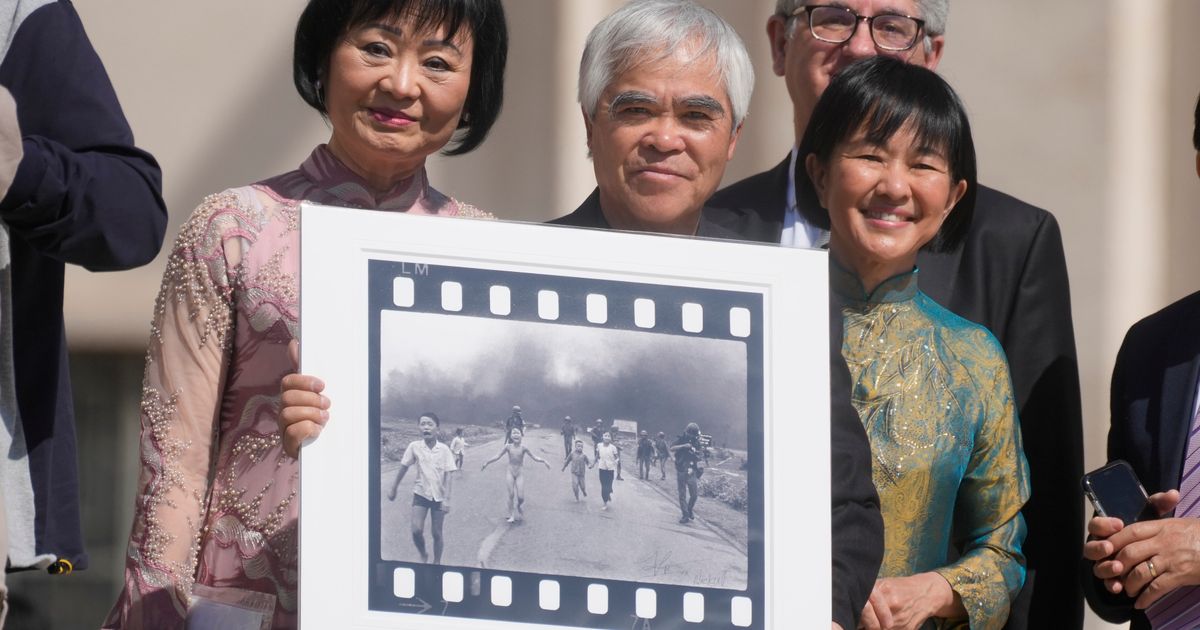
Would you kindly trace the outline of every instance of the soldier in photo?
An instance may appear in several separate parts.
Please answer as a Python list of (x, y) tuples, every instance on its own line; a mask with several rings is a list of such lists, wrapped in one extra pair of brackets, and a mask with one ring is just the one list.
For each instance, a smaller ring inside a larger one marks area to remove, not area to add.
[(640, 430), (636, 454), (638, 465), (639, 475), (639, 479), (648, 480), (650, 476), (655, 449), (647, 430)]
[(688, 424), (683, 435), (679, 436), (669, 450), (674, 457), (676, 465), (678, 499), (682, 514), (679, 522), (683, 524), (694, 520), (694, 508), (698, 495), (698, 481), (703, 471), (701, 460), (704, 456), (704, 445), (702, 444), (700, 428), (697, 423), (693, 422)]
[(570, 416), (564, 416), (563, 424), (560, 431), (562, 436), (564, 448), (564, 457), (569, 457), (572, 451), (577, 430)]
[(514, 429), (519, 431), (523, 436), (525, 429), (525, 424), (521, 414), (521, 407), (518, 405), (513, 405), (511, 414), (505, 421), (505, 440), (506, 444), (511, 442), (511, 436)]
[(666, 480), (666, 465), (670, 458), (670, 452), (664, 431), (659, 431), (654, 441), (655, 457), (657, 463), (660, 471), (660, 480)]

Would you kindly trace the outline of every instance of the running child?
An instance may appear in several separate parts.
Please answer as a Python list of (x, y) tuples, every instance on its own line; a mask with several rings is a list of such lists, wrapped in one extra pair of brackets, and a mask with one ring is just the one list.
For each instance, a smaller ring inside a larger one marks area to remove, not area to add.
[(499, 453), (493, 458), (482, 465), (481, 471), (493, 462), (497, 461), (507, 454), (509, 464), (506, 477), (509, 497), (509, 516), (505, 522), (512, 523), (521, 522), (523, 518), (523, 489), (524, 485), (523, 470), (524, 457), (527, 455), (532, 459), (550, 468), (547, 461), (539, 457), (522, 444), (523, 435), (519, 428), (513, 428), (509, 435), (510, 443), (504, 445)]
[(593, 467), (594, 463), (589, 460), (584, 452), (584, 442), (581, 440), (575, 440), (574, 449), (567, 457), (563, 465), (562, 470), (566, 470), (569, 465), (571, 468), (572, 480), (572, 488), (576, 501), (579, 501), (581, 492), (585, 498), (587, 496), (585, 478), (585, 471)]
[(446, 445), (437, 440), (437, 429), (440, 425), (440, 419), (431, 411), (420, 416), (418, 425), (422, 438), (409, 443), (401, 459), (401, 465), (388, 496), (389, 501), (395, 501), (400, 483), (411, 466), (416, 465), (417, 475), (413, 488), (411, 515), (411, 532), (413, 542), (423, 563), (428, 561), (424, 537), (426, 514), (430, 517), (433, 543), (434, 563), (440, 564), (443, 551), (443, 524), (445, 516), (449, 509), (450, 487), (450, 472), (457, 470), (453, 456)]
[(602, 510), (608, 510), (612, 497), (614, 474), (619, 470), (620, 462), (620, 452), (617, 446), (612, 443), (611, 433), (605, 431), (602, 435), (602, 441), (597, 448), (597, 457), (596, 464), (599, 468), (598, 472), (601, 488), (601, 496), (603, 503)]
[(449, 447), (454, 457), (457, 468), (461, 471), (463, 468), (465, 449), (467, 445), (464, 438), (464, 432), (462, 427), (458, 427), (455, 431), (455, 437), (452, 439)]

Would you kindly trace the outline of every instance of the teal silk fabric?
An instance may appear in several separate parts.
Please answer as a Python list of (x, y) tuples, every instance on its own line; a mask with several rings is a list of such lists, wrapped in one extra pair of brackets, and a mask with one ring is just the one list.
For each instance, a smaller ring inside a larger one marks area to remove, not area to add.
[[(855, 275), (831, 263), (831, 286), (843, 302), (844, 330), (843, 351), (853, 379), (852, 396), (871, 443), (874, 481), (880, 496), (885, 528), (885, 553), (879, 576), (896, 578), (934, 570), (943, 576), (962, 599), (972, 629), (1001, 628), (1007, 619), (1010, 605), (1026, 577), (1021, 546), (1027, 532), (1020, 510), (1030, 495), (1029, 472), (1022, 446), (1006, 358), (999, 343), (987, 329), (955, 315), (918, 290), (916, 270), (888, 279), (868, 295)], [(958, 558), (950, 562), (950, 549), (957, 549)], [(941, 627), (962, 626), (962, 620)]]

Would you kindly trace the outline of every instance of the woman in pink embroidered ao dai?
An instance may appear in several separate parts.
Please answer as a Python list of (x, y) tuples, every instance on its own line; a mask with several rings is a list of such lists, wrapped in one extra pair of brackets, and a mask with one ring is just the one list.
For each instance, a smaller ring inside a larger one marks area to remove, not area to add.
[(297, 170), (255, 184), (208, 196), (180, 230), (157, 298), (147, 357), (142, 399), (141, 472), (127, 557), (124, 589), (105, 623), (106, 628), (176, 628), (200, 626), (205, 616), (237, 608), (247, 628), (292, 628), (297, 623), (297, 461), (283, 453), (277, 423), (280, 378), (294, 368), (287, 347), (298, 331), (298, 222), (300, 201), (376, 210), (470, 217), (491, 216), (433, 190), (426, 178), (424, 159), (454, 140), (452, 155), (472, 150), (483, 140), (499, 112), (508, 39), (500, 0), (311, 0), (299, 20), (295, 54), (296, 85), (302, 97), (331, 121), (329, 144), (318, 146)]

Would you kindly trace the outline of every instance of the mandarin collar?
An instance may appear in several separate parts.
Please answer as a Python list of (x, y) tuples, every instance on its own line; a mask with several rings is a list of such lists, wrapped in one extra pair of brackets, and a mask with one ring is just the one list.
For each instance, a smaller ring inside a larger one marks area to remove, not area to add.
[(904, 302), (912, 299), (918, 291), (918, 270), (915, 266), (911, 271), (900, 273), (885, 280), (872, 291), (868, 293), (857, 275), (843, 267), (830, 256), (830, 287), (839, 296), (849, 303), (876, 304)]
[(414, 208), (429, 207), (435, 210), (445, 201), (435, 198), (441, 195), (430, 189), (424, 165), (411, 176), (399, 182), (386, 192), (380, 193), (373, 192), (365, 180), (336, 157), (325, 143), (316, 147), (300, 168), (304, 176), (349, 207), (404, 211)]

